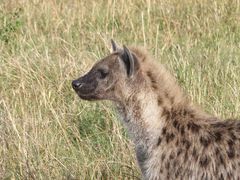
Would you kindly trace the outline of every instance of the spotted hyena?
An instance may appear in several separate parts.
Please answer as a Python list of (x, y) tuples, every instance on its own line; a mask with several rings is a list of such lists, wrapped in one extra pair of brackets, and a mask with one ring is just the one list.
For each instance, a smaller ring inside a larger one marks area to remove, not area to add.
[(144, 179), (240, 179), (240, 121), (234, 120), (222, 120), (206, 113), (199, 109), (190, 102), (177, 83), (172, 75), (161, 65), (156, 63), (148, 54), (144, 49), (134, 47), (128, 48), (124, 45), (121, 49), (112, 40), (112, 46), (113, 52), (109, 55), (97, 62), (88, 73), (72, 82), (72, 85), (79, 97), (85, 100), (111, 100), (119, 113), (122, 121), (129, 133), (131, 138), (135, 145), (136, 157)]

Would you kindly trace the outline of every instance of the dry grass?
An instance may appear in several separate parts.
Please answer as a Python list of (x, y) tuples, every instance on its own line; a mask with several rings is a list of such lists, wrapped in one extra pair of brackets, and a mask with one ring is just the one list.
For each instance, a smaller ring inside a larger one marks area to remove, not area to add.
[(101, 0), (97, 1), (39, 0), (2, 0), (0, 4), (0, 145), (0, 179), (121, 179), (125, 178), (136, 179), (141, 176), (136, 165), (132, 146), (117, 119), (109, 103), (92, 103), (80, 101), (71, 88), (71, 80), (86, 71), (95, 61), (108, 53), (108, 40), (112, 37), (120, 43), (142, 45), (148, 48), (156, 58), (167, 66), (176, 76), (180, 83), (189, 93), (193, 100), (203, 106), (205, 110), (215, 115), (223, 117), (240, 117), (240, 12), (240, 0), (226, 0), (200, 1), (184, 0), (180, 2), (176, 0), (135, 0), (119, 1)]

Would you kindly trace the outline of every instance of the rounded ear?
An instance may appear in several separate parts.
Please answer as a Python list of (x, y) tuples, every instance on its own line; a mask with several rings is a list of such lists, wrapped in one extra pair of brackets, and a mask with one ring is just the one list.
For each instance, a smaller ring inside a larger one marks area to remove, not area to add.
[(116, 43), (113, 39), (111, 39), (112, 51), (113, 52), (121, 50), (121, 49)]
[(125, 65), (128, 76), (131, 77), (134, 75), (139, 68), (139, 63), (137, 57), (132, 53), (130, 51), (124, 44), (123, 47), (123, 54), (121, 55), (121, 59), (122, 59)]

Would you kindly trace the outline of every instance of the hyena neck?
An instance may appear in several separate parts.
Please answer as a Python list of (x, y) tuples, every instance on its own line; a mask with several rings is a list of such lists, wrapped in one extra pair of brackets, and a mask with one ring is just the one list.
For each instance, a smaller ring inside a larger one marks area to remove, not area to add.
[(154, 91), (148, 90), (150, 91), (141, 91), (135, 94), (130, 98), (126, 101), (117, 103), (116, 106), (122, 120), (132, 140), (137, 147), (140, 143), (146, 145), (151, 144), (151, 140), (158, 136), (159, 132), (161, 132), (162, 128), (167, 124), (167, 122), (171, 121), (171, 116), (169, 115), (175, 113), (172, 111), (175, 111), (181, 107), (181, 109), (186, 109), (189, 107), (185, 100), (177, 103), (169, 104), (170, 98), (161, 98), (161, 104), (159, 99), (160, 95)]
[(190, 103), (188, 99), (182, 92), (180, 87), (173, 81), (167, 81), (168, 77), (165, 82), (163, 78), (161, 83), (165, 83), (165, 84), (158, 88), (154, 87), (154, 85), (148, 84), (143, 88), (139, 90), (134, 91), (135, 93), (129, 98), (121, 102), (117, 103), (117, 109), (124, 124), (129, 133), (130, 137), (136, 146), (140, 145), (149, 146), (153, 144), (158, 139), (159, 135), (164, 127), (168, 128), (167, 126), (174, 123), (169, 123), (175, 120), (179, 123), (185, 123), (189, 120), (188, 116), (205, 116), (205, 114), (203, 113)]

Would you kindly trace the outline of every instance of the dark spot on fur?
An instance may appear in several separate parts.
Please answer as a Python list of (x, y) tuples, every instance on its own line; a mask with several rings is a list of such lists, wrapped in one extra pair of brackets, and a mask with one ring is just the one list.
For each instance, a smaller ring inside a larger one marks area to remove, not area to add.
[(185, 139), (182, 140), (183, 145), (185, 145), (187, 151), (190, 147), (191, 145), (191, 142)]
[(225, 165), (225, 161), (222, 155), (220, 153), (219, 156), (220, 163), (224, 165), (225, 168), (226, 163)]
[(192, 119), (195, 118), (195, 112), (191, 109), (187, 109), (186, 111), (188, 116)]
[(158, 147), (161, 143), (162, 139), (160, 136), (158, 139), (157, 145)]
[(229, 147), (229, 151), (228, 149), (227, 154), (230, 159), (234, 158), (235, 155), (235, 151), (233, 147)]
[(231, 140), (235, 141), (237, 138), (233, 132), (230, 133)]
[(166, 162), (165, 167), (168, 171), (170, 167), (170, 162), (168, 162), (170, 161)]
[(177, 156), (181, 156), (180, 155), (183, 151), (180, 147), (177, 151)]
[(186, 163), (188, 159), (188, 153), (186, 151), (184, 157), (184, 162)]
[(177, 128), (179, 124), (176, 119), (175, 121), (174, 119), (173, 124), (173, 125), (177, 130)]
[(168, 100), (169, 96), (169, 95), (167, 91), (165, 91), (165, 96)]
[(191, 113), (190, 114), (190, 118), (193, 118), (191, 119), (195, 118), (195, 114)]
[(177, 179), (182, 171), (182, 168), (180, 166), (176, 171), (175, 176)]
[(164, 161), (166, 155), (163, 153), (161, 157), (161, 160)]
[(160, 169), (160, 173), (163, 173), (163, 169), (161, 167)]
[(218, 147), (217, 149), (216, 147), (215, 152), (219, 163), (218, 166), (223, 165), (225, 168), (225, 161)]
[(177, 116), (179, 116), (179, 111), (178, 113), (175, 109), (171, 108), (171, 112), (170, 115), (171, 113), (171, 118), (174, 119), (176, 119)]
[(153, 77), (152, 72), (151, 71), (147, 71), (147, 75), (150, 79), (150, 81)]
[(156, 85), (157, 82), (154, 77), (152, 73), (149, 71), (148, 70), (147, 75), (149, 78), (152, 84), (153, 89), (157, 89), (157, 83)]
[(217, 122), (211, 126), (215, 127), (213, 128), (225, 128), (226, 124), (223, 123), (225, 122)]
[(165, 126), (162, 130), (162, 135), (165, 135), (166, 134), (166, 130)]
[(234, 146), (234, 141), (231, 139), (227, 141), (227, 142), (229, 146), (230, 147)]
[(188, 113), (186, 109), (183, 109), (182, 112), (183, 116), (186, 116)]
[(193, 122), (189, 122), (187, 126), (189, 130), (190, 130), (194, 133), (198, 133), (200, 128), (200, 125), (196, 124)]
[(163, 107), (162, 116), (166, 116), (167, 120), (170, 116), (170, 114), (169, 109), (168, 111), (165, 107), (164, 109)]
[(159, 106), (163, 104), (163, 100), (159, 95), (158, 97), (158, 101), (157, 99), (158, 103)]
[(178, 138), (175, 144), (177, 147), (179, 145), (179, 141)]
[(175, 135), (172, 133), (167, 133), (166, 136), (166, 142), (168, 143), (174, 139)]
[(152, 88), (156, 90), (158, 88), (156, 84), (152, 84)]
[(112, 86), (110, 89), (111, 92), (114, 92), (115, 90), (115, 86)]
[(185, 131), (185, 127), (183, 125), (181, 128), (181, 135), (184, 135)]
[(167, 179), (170, 179), (170, 171), (168, 171), (167, 174)]
[(201, 136), (200, 138), (200, 142), (205, 148), (209, 146), (208, 145), (210, 144), (210, 138), (209, 137), (205, 137)]
[(142, 62), (145, 62), (146, 58), (147, 57), (143, 57), (142, 60)]
[(206, 156), (202, 156), (200, 159), (199, 163), (201, 167), (207, 167), (210, 161), (210, 159)]
[(228, 127), (227, 130), (229, 131), (231, 131), (235, 128), (231, 127)]
[(192, 152), (192, 156), (193, 156), (196, 161), (198, 157), (197, 154), (196, 148), (194, 147)]
[(173, 121), (173, 125), (179, 132), (180, 128), (180, 125), (178, 121), (176, 120)]
[(222, 137), (222, 135), (220, 131), (216, 131), (214, 134), (215, 141), (217, 142), (221, 141)]
[(221, 172), (219, 179), (220, 180), (224, 180), (223, 174)]
[(170, 160), (174, 159), (175, 155), (176, 154), (172, 151), (170, 154), (169, 158)]

